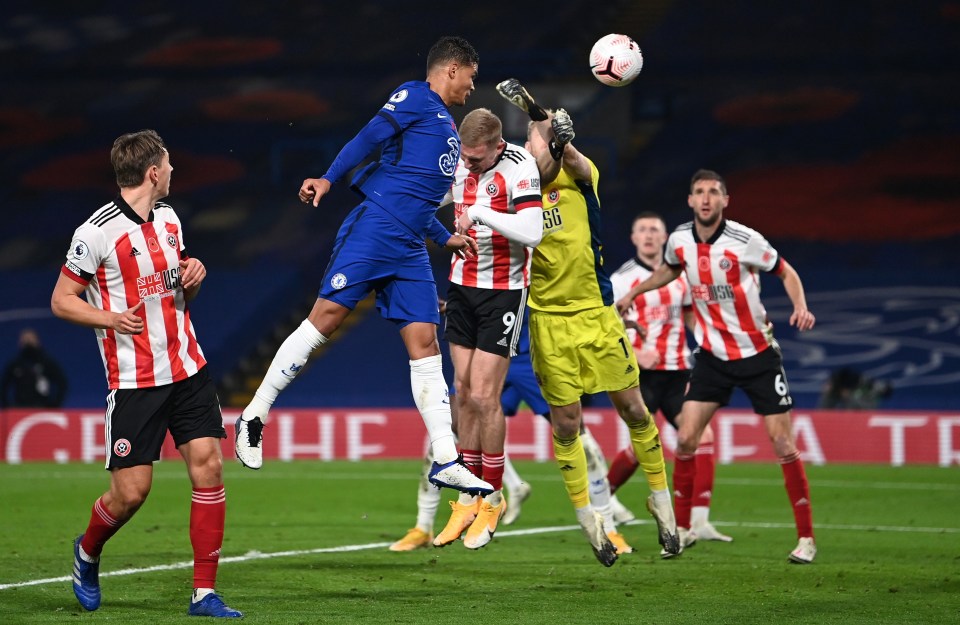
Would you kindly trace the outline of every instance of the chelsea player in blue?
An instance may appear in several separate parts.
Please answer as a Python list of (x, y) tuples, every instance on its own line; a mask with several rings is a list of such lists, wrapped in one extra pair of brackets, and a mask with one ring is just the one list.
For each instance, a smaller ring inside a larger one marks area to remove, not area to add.
[(425, 244), (425, 238), (460, 254), (473, 255), (477, 244), (467, 236), (453, 235), (435, 218), (436, 210), (451, 184), (460, 154), (460, 140), (449, 106), (463, 106), (473, 90), (478, 68), (478, 54), (464, 38), (447, 36), (437, 41), (428, 52), (426, 81), (410, 81), (399, 86), (365, 127), (346, 144), (323, 177), (305, 179), (299, 193), (300, 200), (315, 206), (337, 181), (359, 164), (378, 146), (382, 148), (380, 159), (358, 172), (350, 185), (365, 198), (348, 216), (339, 230), (317, 299), (309, 316), (281, 345), (253, 399), (237, 421), (236, 452), (241, 463), (256, 470), (262, 466), (262, 427), (278, 393), (293, 381), (313, 350), (326, 342), (369, 291), (375, 291), (379, 314), (396, 324), (409, 354), (413, 395), (427, 429), (435, 462), (430, 473), (431, 483), (482, 496), (493, 491), (488, 483), (475, 477), (458, 459), (436, 331), (439, 321), (436, 287)]

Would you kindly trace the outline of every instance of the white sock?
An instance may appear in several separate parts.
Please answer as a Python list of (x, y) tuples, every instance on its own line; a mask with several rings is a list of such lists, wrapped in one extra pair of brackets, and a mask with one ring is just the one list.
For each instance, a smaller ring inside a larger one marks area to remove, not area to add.
[(598, 443), (593, 436), (589, 429), (583, 426), (580, 437), (587, 458), (588, 466), (588, 471), (592, 468), (598, 471), (602, 471), (605, 476), (607, 472), (607, 464), (602, 450)]
[(78, 545), (78, 551), (80, 558), (84, 561), (88, 563), (96, 563), (99, 561), (99, 557), (95, 557), (91, 556), (84, 551), (82, 545)]
[(691, 527), (696, 527), (704, 525), (708, 522), (709, 514), (709, 507), (703, 506), (693, 506), (691, 509)]
[(594, 508), (589, 504), (581, 508), (575, 508), (575, 511), (578, 522), (582, 525), (589, 522), (591, 523), (594, 516)]
[(258, 416), (265, 421), (266, 416), (280, 392), (292, 382), (305, 364), (313, 350), (329, 340), (319, 332), (309, 320), (305, 320), (287, 338), (279, 348), (251, 402), (243, 411), (241, 417), (248, 421)]
[(417, 496), (417, 516), (416, 527), (427, 533), (432, 533), (433, 526), (435, 518), (442, 496), (441, 490), (430, 483), (428, 479), (428, 475), (434, 459), (429, 451), (424, 459), (423, 468)]
[(654, 490), (651, 489), (651, 493), (657, 503), (670, 503), (670, 489)]
[(206, 596), (215, 592), (213, 588), (196, 588), (193, 590), (192, 601), (194, 603), (200, 601)]
[(521, 478), (510, 461), (509, 457), (505, 452), (504, 459), (503, 483), (506, 487), (512, 494), (523, 482)]
[(440, 355), (410, 361), (411, 377), (411, 385), (414, 399), (427, 431), (435, 461), (443, 464), (454, 460), (458, 456), (452, 429), (452, 423), (448, 393), (448, 386), (442, 374), (442, 359)]
[(484, 496), (483, 500), (487, 503), (494, 507), (499, 506), (503, 499), (502, 489), (497, 491), (494, 491), (488, 495)]

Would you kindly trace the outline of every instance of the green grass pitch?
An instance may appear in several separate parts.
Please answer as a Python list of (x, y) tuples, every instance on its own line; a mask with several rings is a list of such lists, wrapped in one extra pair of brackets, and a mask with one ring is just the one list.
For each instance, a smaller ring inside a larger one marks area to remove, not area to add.
[[(491, 545), (474, 553), (459, 544), (400, 555), (385, 548), (414, 524), (419, 461), (267, 463), (259, 473), (226, 463), (227, 529), (217, 586), (229, 605), (246, 612), (246, 622), (269, 624), (355, 623), (548, 623), (553, 625), (589, 623), (876, 624), (960, 623), (960, 474), (955, 467), (808, 466), (819, 553), (812, 566), (791, 565), (786, 557), (797, 541), (779, 467), (768, 463), (718, 466), (712, 520), (736, 541), (698, 544), (673, 561), (661, 561), (653, 524), (643, 509), (647, 486), (636, 478), (621, 490), (620, 499), (637, 513), (640, 521), (621, 529), (637, 552), (623, 557), (609, 570), (598, 564), (577, 528), (554, 463), (515, 463), (534, 489), (517, 524), (501, 528)], [(154, 489), (144, 507), (106, 547), (101, 565), (102, 607), (91, 614), (80, 609), (69, 584), (72, 539), (84, 530), (93, 501), (106, 487), (109, 478), (99, 465), (0, 464), (0, 624), (93, 623), (194, 623), (185, 613), (192, 584), (188, 527), (190, 487), (182, 464), (167, 461), (156, 465)], [(450, 511), (442, 502), (436, 525), (444, 524)]]

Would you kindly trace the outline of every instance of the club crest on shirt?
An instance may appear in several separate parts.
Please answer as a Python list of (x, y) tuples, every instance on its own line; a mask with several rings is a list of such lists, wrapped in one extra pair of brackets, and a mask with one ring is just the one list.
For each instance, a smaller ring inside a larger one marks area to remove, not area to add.
[(167, 235), (166, 240), (167, 244), (172, 248), (176, 249), (177, 245), (177, 239), (175, 235), (171, 233)]
[(339, 290), (346, 286), (348, 281), (346, 276), (342, 273), (336, 273), (331, 279), (330, 283), (332, 288)]
[(449, 148), (448, 152), (441, 154), (438, 164), (442, 175), (453, 177), (460, 157), (460, 142), (458, 137), (449, 137), (446, 142)]
[(73, 242), (70, 254), (73, 259), (77, 260), (81, 260), (85, 258), (88, 254), (89, 250), (87, 246), (83, 241), (78, 240)]
[(718, 264), (719, 268), (723, 271), (726, 272), (730, 270), (732, 266), (732, 262), (728, 258), (724, 257), (725, 258), (721, 258)]
[(487, 183), (486, 190), (487, 194), (492, 197), (496, 197), (500, 193), (500, 189), (498, 185), (494, 182)]
[(559, 198), (559, 190), (555, 189), (551, 189), (548, 194), (548, 201), (552, 203), (556, 203)]

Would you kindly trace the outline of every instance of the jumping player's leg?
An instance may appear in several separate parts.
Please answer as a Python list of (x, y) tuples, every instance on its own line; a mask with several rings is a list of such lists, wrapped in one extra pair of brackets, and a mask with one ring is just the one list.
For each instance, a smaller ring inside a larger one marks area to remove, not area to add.
[(242, 420), (249, 421), (256, 417), (266, 422), (267, 414), (280, 393), (294, 380), (305, 365), (313, 351), (328, 340), (350, 313), (351, 309), (331, 301), (318, 298), (308, 316), (284, 341), (279, 348), (251, 402), (243, 411)]

